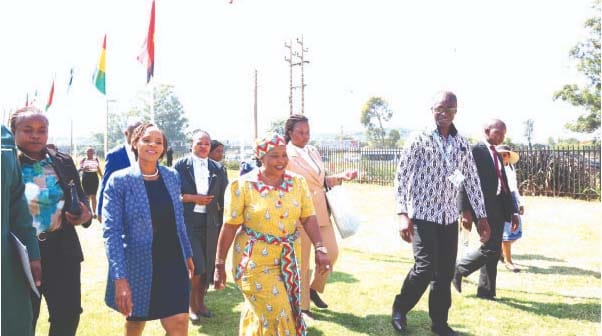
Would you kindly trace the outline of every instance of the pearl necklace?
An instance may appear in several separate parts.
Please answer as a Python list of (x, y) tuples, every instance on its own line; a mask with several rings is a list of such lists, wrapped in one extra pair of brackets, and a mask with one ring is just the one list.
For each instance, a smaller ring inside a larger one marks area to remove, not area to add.
[(155, 172), (152, 174), (142, 174), (143, 177), (150, 178), (158, 176), (159, 172), (158, 168), (156, 168)]

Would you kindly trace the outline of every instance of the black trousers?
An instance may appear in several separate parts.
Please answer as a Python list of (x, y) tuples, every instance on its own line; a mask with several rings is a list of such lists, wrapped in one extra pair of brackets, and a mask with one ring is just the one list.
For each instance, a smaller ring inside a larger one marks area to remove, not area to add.
[(464, 277), (468, 276), (478, 269), (480, 269), (480, 273), (477, 294), (478, 296), (492, 297), (496, 297), (496, 288), (497, 266), (501, 251), (501, 246), (504, 224), (504, 220), (497, 220), (493, 218), (488, 218), (491, 231), (490, 239), (486, 243), (482, 244), (479, 248), (466, 254), (457, 264), (457, 272)]
[(453, 277), (457, 251), (458, 235), (458, 222), (445, 225), (432, 222), (414, 219), (414, 233), (412, 241), (415, 263), (407, 275), (400, 292), (395, 298), (393, 309), (405, 315), (415, 306), (430, 283), (429, 304), (429, 314), (433, 324), (447, 323), (449, 309), (451, 305), (451, 294), (450, 285)]
[[(42, 257), (42, 267), (43, 271), (41, 293), (44, 297), (48, 308), (50, 325), (49, 336), (75, 336), (78, 327), (81, 311), (81, 284), (80, 280), (81, 268), (81, 263), (77, 260), (69, 261), (51, 260), (45, 260)], [(40, 312), (41, 298), (32, 293), (33, 323), (34, 331)]]

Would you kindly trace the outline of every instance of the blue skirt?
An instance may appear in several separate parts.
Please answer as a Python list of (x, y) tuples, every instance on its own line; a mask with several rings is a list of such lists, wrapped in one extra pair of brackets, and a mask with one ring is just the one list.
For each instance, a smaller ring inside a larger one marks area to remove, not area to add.
[[(502, 240), (505, 241), (513, 241), (518, 239), (522, 237), (522, 219), (520, 215), (519, 216), (519, 225), (518, 229), (514, 232), (512, 232), (511, 227), (511, 222), (506, 222), (504, 225), (503, 235)], [(516, 207), (518, 208), (518, 203), (516, 199), (516, 195), (515, 192), (512, 192), (512, 199)]]

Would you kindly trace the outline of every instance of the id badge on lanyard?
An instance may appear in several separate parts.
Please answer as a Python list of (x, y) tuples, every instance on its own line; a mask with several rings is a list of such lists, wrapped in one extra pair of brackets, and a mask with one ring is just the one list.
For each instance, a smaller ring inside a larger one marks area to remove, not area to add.
[(450, 174), (449, 172), (453, 166), (452, 165), (451, 158), (453, 146), (449, 145), (444, 145), (443, 141), (441, 140), (441, 136), (435, 130), (433, 137), (443, 152), (446, 170), (448, 174), (447, 178), (455, 187), (459, 188), (462, 184), (465, 179), (465, 177), (457, 167)]

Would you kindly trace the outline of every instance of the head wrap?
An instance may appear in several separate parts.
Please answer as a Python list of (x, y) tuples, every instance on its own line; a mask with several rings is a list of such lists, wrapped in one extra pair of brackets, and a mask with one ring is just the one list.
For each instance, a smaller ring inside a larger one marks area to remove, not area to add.
[(256, 148), (255, 150), (257, 159), (261, 159), (268, 152), (275, 147), (280, 146), (285, 146), (286, 144), (284, 137), (277, 133), (272, 133), (267, 135), (262, 138), (256, 140)]

